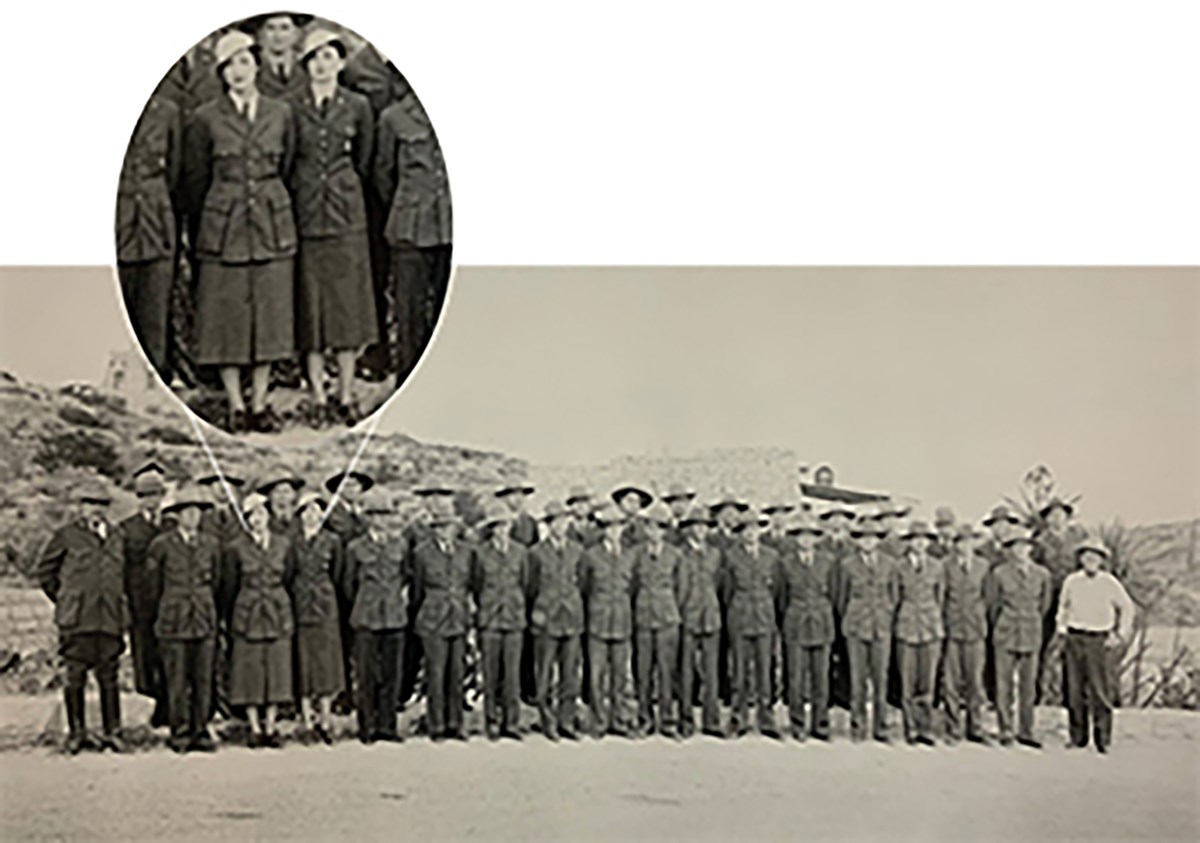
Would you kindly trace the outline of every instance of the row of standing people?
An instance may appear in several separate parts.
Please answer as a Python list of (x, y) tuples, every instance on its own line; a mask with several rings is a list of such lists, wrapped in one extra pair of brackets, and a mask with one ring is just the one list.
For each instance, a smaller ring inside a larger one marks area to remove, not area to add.
[[(835, 506), (818, 520), (804, 512), (781, 530), (732, 496), (699, 508), (688, 494), (670, 495), (675, 511), (635, 486), (619, 488), (610, 503), (592, 511), (583, 494), (549, 506), (540, 526), (523, 508), (529, 487), (501, 488), (479, 525), (465, 531), (453, 513), (453, 488), (436, 483), (417, 491), (430, 502), (424, 521), (408, 521), (363, 473), (339, 474), (325, 484), (340, 500), (330, 511), (321, 495), (294, 496), (304, 481), (284, 470), (242, 500), (239, 516), (196, 490), (182, 490), (162, 510), (178, 520), (149, 542), (142, 566), (163, 671), (173, 743), (179, 748), (212, 749), (206, 726), (217, 676), (216, 639), (223, 624), (231, 636), (228, 703), (246, 710), (253, 744), (274, 745), (277, 706), (299, 697), (306, 726), (311, 725), (313, 697), (322, 710), (314, 735), (329, 741), (331, 700), (354, 675), (361, 740), (401, 740), (395, 714), (412, 633), (421, 641), (427, 693), (426, 724), (433, 739), (464, 738), (464, 658), (472, 635), (480, 648), (488, 736), (519, 738), (523, 660), (531, 665), (541, 730), (550, 739), (580, 735), (576, 706), (585, 674), (593, 735), (694, 734), (693, 701), (700, 701), (702, 731), (725, 735), (717, 702), (723, 655), (733, 676), (732, 732), (750, 732), (749, 708), (754, 704), (759, 732), (779, 737), (772, 708), (772, 650), (782, 642), (790, 731), (795, 738), (829, 738), (829, 687), (835, 643), (845, 645), (850, 683), (851, 738), (888, 740), (886, 685), (893, 638), (899, 653), (905, 738), (914, 743), (932, 744), (933, 686), (941, 662), (949, 736), (981, 740), (982, 671), (987, 640), (995, 653), (1001, 742), (1012, 742), (1013, 675), (1019, 675), (1017, 740), (1034, 746), (1032, 695), (1044, 619), (1051, 606), (1049, 574), (1030, 558), (1032, 539), (1018, 534), (1001, 542), (1004, 559), (994, 567), (976, 551), (979, 534), (967, 524), (938, 552), (939, 535), (915, 521), (900, 536), (905, 551), (899, 559), (879, 544), (888, 537), (878, 521)], [(1106, 680), (1085, 670), (1083, 724), (1092, 705), (1098, 746), (1106, 748), (1111, 727)], [(64, 561), (62, 531), (43, 554), (42, 584), (56, 600)], [(72, 653), (64, 643), (73, 741), (78, 711)], [(1057, 626), (1091, 642), (1098, 630), (1077, 628), (1060, 608)], [(626, 710), (631, 665), (637, 702), (635, 714)], [(1107, 553), (1093, 542), (1076, 549), (1085, 559)], [(1125, 635), (1132, 608), (1113, 602)], [(128, 537), (132, 518), (113, 537)], [(209, 477), (214, 490), (231, 479)]]
[[(427, 342), (446, 291), (450, 268), (451, 216), (449, 189), (440, 147), (427, 115), (398, 72), (367, 43), (348, 61), (347, 37), (325, 28), (311, 29), (298, 50), (295, 36), (281, 48), (286, 64), (272, 58), (270, 32), (297, 16), (273, 15), (252, 23), (258, 38), (237, 28), (220, 35), (212, 51), (191, 51), (163, 80), (137, 124), (122, 168), (117, 207), (118, 268), (132, 324), (153, 365), (170, 380), (171, 298), (182, 254), (188, 258), (194, 290), (195, 364), (216, 366), (229, 404), (225, 426), (233, 431), (278, 429), (279, 418), (266, 401), (273, 363), (301, 358), (312, 392), (309, 422), (315, 425), (358, 419), (353, 376), (362, 349), (377, 344), (387, 352), (377, 367), (403, 378)], [(325, 353), (334, 353), (338, 369), (337, 395), (325, 396)], [(250, 404), (243, 400), (242, 373), (250, 370)]]

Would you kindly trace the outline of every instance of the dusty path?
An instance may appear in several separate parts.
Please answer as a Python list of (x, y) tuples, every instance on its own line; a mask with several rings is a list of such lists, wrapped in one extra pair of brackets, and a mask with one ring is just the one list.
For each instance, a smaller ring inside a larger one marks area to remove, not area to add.
[(124, 757), (87, 754), (71, 760), (44, 749), (0, 754), (0, 839), (334, 839), (627, 839), (1043, 839), (1199, 839), (1197, 715), (1126, 717), (1120, 742), (1109, 757), (1066, 750), (1056, 740), (1043, 752), (964, 746), (934, 750), (849, 744), (780, 744), (757, 737), (731, 743), (702, 738), (683, 745), (654, 739), (637, 744), (617, 741), (551, 746), (537, 736), (517, 744), (432, 745), (415, 739), (401, 746), (362, 747), (356, 743), (255, 752), (232, 746), (213, 756), (175, 756), (160, 749)]

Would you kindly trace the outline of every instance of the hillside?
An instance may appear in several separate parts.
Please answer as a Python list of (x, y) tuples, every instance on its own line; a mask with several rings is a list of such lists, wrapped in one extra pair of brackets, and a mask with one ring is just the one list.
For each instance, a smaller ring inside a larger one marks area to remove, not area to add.
[[(32, 552), (67, 515), (71, 492), (81, 481), (100, 476), (115, 496), (113, 516), (117, 520), (132, 511), (136, 499), (126, 488), (130, 470), (154, 457), (177, 478), (212, 469), (189, 421), (173, 404), (146, 407), (142, 412), (131, 411), (123, 400), (89, 387), (75, 386), (55, 389), (19, 381), (10, 374), (0, 372), (0, 570), (8, 577), (25, 571)], [(359, 465), (401, 497), (431, 473), (445, 477), (465, 490), (459, 501), (460, 510), (469, 516), (477, 507), (476, 495), (503, 481), (526, 478), (526, 463), (503, 455), (450, 446), (426, 444), (401, 434), (375, 436), (361, 455)], [(347, 466), (365, 434), (351, 430), (340, 436), (310, 437), (304, 442), (287, 446), (248, 443), (214, 432), (207, 440), (223, 470), (245, 477), (256, 477), (281, 460), (314, 483)]]

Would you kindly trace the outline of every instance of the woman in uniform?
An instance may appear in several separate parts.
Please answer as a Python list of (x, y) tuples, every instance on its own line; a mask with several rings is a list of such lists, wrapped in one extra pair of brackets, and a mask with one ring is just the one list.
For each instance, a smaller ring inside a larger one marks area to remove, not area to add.
[(249, 747), (256, 748), (262, 746), (277, 748), (281, 744), (276, 729), (277, 706), (293, 699), (292, 661), (293, 607), (288, 591), (293, 579), (291, 544), (288, 538), (270, 530), (266, 498), (256, 493), (247, 496), (242, 506), (250, 531), (238, 536), (230, 546), (233, 602), (231, 629), (233, 636), (230, 697), (232, 706), (245, 706), (250, 727)]
[[(364, 348), (378, 337), (363, 185), (367, 177), (373, 142), (373, 117), (367, 97), (339, 86), (339, 74), (345, 64), (346, 49), (342, 38), (329, 30), (317, 29), (306, 37), (300, 63), (307, 71), (309, 82), (292, 104), (297, 151), (291, 179), (299, 236), (296, 339), (303, 354), (312, 393), (311, 423), (317, 427), (331, 420), (353, 425), (360, 417), (353, 394), (356, 360)], [(332, 405), (326, 406), (324, 351), (332, 350), (337, 361), (338, 389)]]
[[(292, 166), (295, 130), (289, 104), (260, 95), (255, 83), (260, 60), (253, 37), (235, 30), (220, 37), (215, 47), (215, 71), (223, 83), (224, 94), (198, 108), (185, 134), (185, 167), (189, 208), (200, 217), (195, 246), (199, 268), (196, 315), (197, 363), (217, 366), (228, 401), (227, 427), (231, 432), (279, 430), (279, 418), (266, 404), (272, 362), (291, 358), (295, 352), (293, 325), (294, 260), (297, 238), (291, 201), (283, 179)], [(251, 368), (250, 404), (248, 411), (242, 393), (242, 367)]]
[[(341, 573), (342, 543), (331, 530), (321, 529), (326, 503), (318, 494), (310, 492), (301, 497), (297, 507), (299, 526), (292, 544), (292, 566), (295, 572), (293, 591), (295, 615), (298, 676), (297, 688), (305, 731), (328, 744), (332, 744), (332, 705), (334, 697), (342, 692), (345, 686), (337, 597), (333, 579)], [(313, 699), (319, 707), (320, 723), (313, 726)]]

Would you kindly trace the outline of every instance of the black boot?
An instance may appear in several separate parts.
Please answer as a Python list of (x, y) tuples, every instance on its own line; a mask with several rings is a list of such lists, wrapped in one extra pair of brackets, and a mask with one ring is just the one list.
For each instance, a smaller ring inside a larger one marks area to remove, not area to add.
[(125, 751), (125, 746), (119, 734), (121, 726), (120, 701), (119, 687), (115, 684), (100, 687), (100, 698), (103, 734), (101, 742), (102, 747), (118, 753)]
[(68, 725), (68, 735), (65, 747), (66, 751), (72, 755), (78, 754), (88, 742), (87, 738), (85, 718), (85, 704), (84, 689), (68, 687), (63, 690), (66, 714)]

